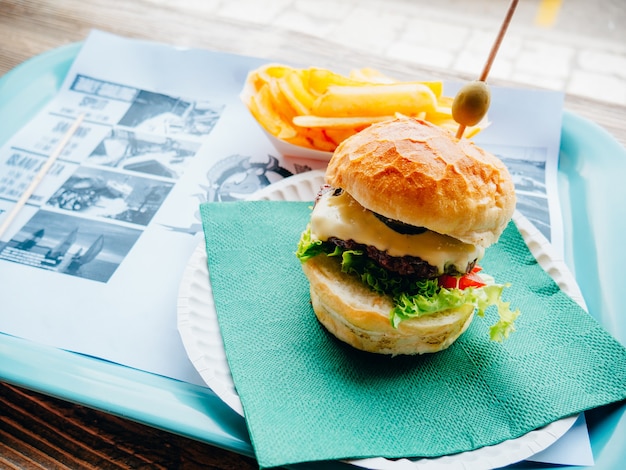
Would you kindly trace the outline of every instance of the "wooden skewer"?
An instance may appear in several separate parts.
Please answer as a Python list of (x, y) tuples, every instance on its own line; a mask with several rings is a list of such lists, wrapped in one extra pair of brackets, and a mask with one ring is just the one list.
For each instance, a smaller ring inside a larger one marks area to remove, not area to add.
[(26, 203), (42, 180), (62, 152), (65, 147), (84, 119), (84, 114), (80, 114), (76, 119), (68, 130), (52, 153), (51, 153), (20, 198), (12, 209), (7, 215), (0, 227), (0, 238), (8, 228), (21, 209)]
[(489, 56), (486, 62), (482, 72), (479, 78), (480, 81), (486, 81), (488, 75), (497, 53), (510, 23), (518, 3), (518, 0), (512, 0), (510, 4), (506, 15), (504, 19), (498, 34), (490, 52)]
[[(519, 0), (512, 0), (510, 4), (497, 36), (491, 49), (490, 53), (481, 73), (478, 80), (484, 82), (487, 78), (500, 46), (503, 40), (516, 8)], [(461, 123), (457, 131), (456, 138), (461, 139), (466, 128), (467, 127)]]
[[(461, 139), (462, 138), (466, 128), (466, 126), (462, 124), (460, 124), (457, 130), (456, 137), (457, 139)], [(0, 234), (1, 236), (1, 231)]]

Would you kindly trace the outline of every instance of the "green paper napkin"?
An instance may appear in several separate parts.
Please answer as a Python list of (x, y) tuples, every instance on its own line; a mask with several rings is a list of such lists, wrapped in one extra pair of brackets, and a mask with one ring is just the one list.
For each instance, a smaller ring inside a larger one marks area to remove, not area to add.
[(311, 203), (258, 201), (202, 204), (201, 209), (213, 294), (228, 361), (243, 407), (255, 452), (261, 468), (310, 461), (370, 457), (431, 457), (471, 450), (514, 438), (569, 415), (626, 398), (626, 349), (563, 292), (538, 265), (512, 222), (497, 244), (489, 249), (481, 265), (500, 282), (511, 282), (504, 296), (522, 310), (515, 333), (503, 344), (488, 341), (488, 328), (496, 319), (496, 312), (488, 312), (485, 318), (476, 318), (465, 334), (447, 350), (433, 355), (391, 358), (357, 351), (334, 339), (317, 321), (309, 302), (308, 283), (294, 254), (299, 236), (309, 220)]

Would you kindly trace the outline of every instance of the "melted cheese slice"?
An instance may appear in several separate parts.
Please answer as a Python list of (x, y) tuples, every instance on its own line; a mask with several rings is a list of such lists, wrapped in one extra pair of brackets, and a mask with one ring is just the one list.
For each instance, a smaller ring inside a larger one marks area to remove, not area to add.
[(344, 190), (339, 196), (332, 196), (332, 190), (319, 198), (312, 212), (310, 224), (312, 238), (324, 241), (334, 237), (344, 240), (353, 240), (358, 243), (375, 247), (394, 257), (415, 256), (438, 268), (440, 274), (445, 271), (446, 266), (453, 265), (462, 273), (470, 263), (483, 258), (484, 248), (464, 243), (452, 237), (436, 233), (428, 230), (419, 234), (401, 234), (388, 227), (371, 212), (363, 207)]

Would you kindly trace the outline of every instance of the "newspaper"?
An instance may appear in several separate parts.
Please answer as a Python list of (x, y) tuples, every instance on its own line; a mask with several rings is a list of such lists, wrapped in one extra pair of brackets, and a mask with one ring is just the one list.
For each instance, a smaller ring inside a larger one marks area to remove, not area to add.
[[(247, 73), (264, 62), (259, 59), (128, 39), (94, 30), (85, 41), (56, 97), (0, 148), (0, 223), (21, 195), (50, 153), (79, 114), (85, 119), (47, 175), (0, 241), (0, 296), (2, 300), (0, 332), (200, 385), (205, 385), (187, 357), (176, 328), (177, 291), (186, 263), (203, 236), (198, 213), (199, 202), (245, 199), (259, 189), (288, 176), (325, 166), (325, 162), (281, 157), (238, 98)], [(519, 208), (562, 253), (562, 231), (557, 188), (557, 171), (563, 96), (555, 92), (492, 88), (491, 125), (474, 140), (500, 157), (508, 165), (516, 184)], [(446, 94), (453, 95), (460, 84), (445, 83)]]
[[(173, 331), (178, 282), (187, 261), (202, 235), (197, 209), (200, 202), (243, 199), (263, 187), (288, 176), (324, 166), (323, 161), (282, 158), (238, 98), (247, 73), (263, 63), (259, 59), (132, 40), (96, 31), (88, 37), (55, 98), (0, 149), (0, 210), (9, 211), (76, 117), (84, 113), (84, 121), (0, 242), (1, 295), (5, 314), (0, 316), (0, 331), (13, 335), (94, 356), (174, 378), (199, 383), (199, 378), (188, 364), (178, 336)], [(517, 185), (518, 207), (561, 251), (562, 233), (556, 182), (560, 137), (562, 96), (558, 93), (494, 87), (489, 126), (475, 141), (493, 152), (507, 164)], [(458, 84), (446, 84), (446, 94), (453, 94)]]

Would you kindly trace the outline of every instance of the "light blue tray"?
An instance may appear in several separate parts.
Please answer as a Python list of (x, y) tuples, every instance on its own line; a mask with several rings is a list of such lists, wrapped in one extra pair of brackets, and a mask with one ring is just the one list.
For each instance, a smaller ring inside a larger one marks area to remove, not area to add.
[[(0, 333), (0, 380), (120, 416), (250, 456), (254, 455), (244, 421), (208, 389), (140, 371), (90, 357), (44, 346)], [(564, 212), (566, 261), (575, 274), (591, 313), (622, 343), (626, 345), (626, 317), (620, 315), (626, 255), (622, 242), (626, 227), (626, 150), (599, 126), (571, 113), (565, 112), (563, 118), (561, 150), (559, 169), (559, 190)], [(18, 66), (0, 79), (0, 146), (6, 141), (56, 94), (81, 44), (71, 44), (40, 55)], [(593, 470), (617, 468), (626, 461), (626, 403), (619, 403), (586, 413), (596, 465)], [(510, 468), (535, 469), (554, 467), (522, 462)]]

